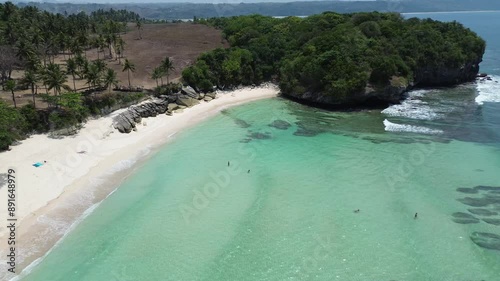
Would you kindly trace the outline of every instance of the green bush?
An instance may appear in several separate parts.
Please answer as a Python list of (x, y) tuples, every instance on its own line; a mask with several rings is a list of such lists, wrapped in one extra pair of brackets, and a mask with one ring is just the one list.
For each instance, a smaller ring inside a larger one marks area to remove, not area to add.
[(15, 140), (19, 140), (24, 138), (28, 129), (28, 125), (23, 115), (16, 109), (8, 105), (4, 102), (0, 100), (0, 150), (6, 150)]

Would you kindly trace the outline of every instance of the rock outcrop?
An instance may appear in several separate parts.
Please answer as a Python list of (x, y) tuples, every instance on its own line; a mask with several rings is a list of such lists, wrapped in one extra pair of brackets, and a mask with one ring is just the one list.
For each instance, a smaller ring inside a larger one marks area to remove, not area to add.
[(473, 81), (475, 80), (479, 72), (479, 65), (483, 58), (481, 58), (467, 63), (461, 67), (447, 67), (433, 68), (431, 67), (418, 69), (414, 74), (415, 86), (420, 87), (435, 87), (452, 86), (463, 83)]
[(191, 107), (200, 103), (200, 100), (204, 99), (208, 101), (212, 99), (211, 97), (215, 98), (216, 93), (211, 93), (204, 95), (200, 94), (190, 87), (183, 87), (181, 92), (168, 95), (163, 95), (151, 100), (149, 100), (139, 104), (131, 106), (126, 110), (115, 117), (113, 121), (113, 127), (122, 133), (129, 133), (136, 130), (136, 124), (141, 123), (142, 118), (154, 117), (160, 114), (164, 114), (171, 115), (175, 112), (187, 107)]
[(351, 93), (346, 96), (338, 96), (321, 93), (306, 92), (302, 94), (290, 93), (284, 95), (298, 102), (311, 104), (315, 106), (326, 107), (350, 107), (365, 106), (369, 107), (399, 103), (404, 97), (404, 93), (414, 88), (427, 87), (441, 87), (452, 86), (473, 81), (477, 78), (479, 71), (479, 64), (483, 58), (479, 58), (466, 64), (461, 67), (448, 67), (434, 68), (436, 67), (423, 68), (416, 70), (413, 77), (413, 82), (408, 82), (404, 77), (393, 77), (388, 86), (382, 87), (378, 87), (368, 84), (366, 88), (358, 92)]
[(190, 97), (194, 99), (201, 99), (200, 96), (201, 95), (192, 88), (193, 87), (188, 86), (186, 87), (182, 87), (181, 92), (184, 95)]
[[(301, 95), (290, 94), (286, 96), (296, 101), (310, 104), (321, 107), (345, 107), (368, 106), (375, 106), (389, 104), (399, 103), (402, 98), (404, 93), (410, 89), (411, 89), (411, 85), (406, 82), (402, 84), (392, 84), (383, 88), (377, 88), (369, 84), (362, 91), (351, 93), (350, 95), (341, 97), (318, 93), (307, 92)], [(403, 78), (395, 77), (395, 79), (401, 79)]]
[(178, 97), (176, 102), (177, 104), (189, 107), (191, 107), (195, 105), (199, 104), (199, 103), (198, 99), (193, 98), (188, 96), (182, 96)]

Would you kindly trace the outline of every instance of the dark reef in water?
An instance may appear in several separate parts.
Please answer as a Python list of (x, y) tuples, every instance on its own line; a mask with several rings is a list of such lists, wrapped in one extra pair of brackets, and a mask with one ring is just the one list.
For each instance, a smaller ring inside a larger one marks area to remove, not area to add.
[(493, 233), (477, 232), (473, 232), (470, 236), (471, 239), (474, 243), (483, 248), (500, 251), (500, 235), (492, 234)]
[(311, 130), (303, 127), (299, 127), (294, 134), (296, 136), (309, 137), (313, 137), (319, 134), (321, 132)]
[(496, 226), (500, 226), (500, 219), (494, 219), (484, 218), (486, 219), (481, 219), (485, 222), (489, 224), (496, 225)]
[(254, 139), (262, 140), (267, 139), (271, 139), (272, 137), (270, 133), (268, 132), (263, 133), (259, 132), (250, 132), (248, 135), (249, 138)]
[(282, 130), (287, 130), (290, 126), (291, 128), (291, 124), (285, 121), (281, 120), (276, 120), (269, 124), (270, 127), (274, 127), (274, 128)]
[(452, 220), (457, 223), (462, 224), (472, 224), (479, 223), (480, 221), (479, 219), (469, 214), (460, 212), (457, 212), (452, 214), (453, 219)]
[(251, 126), (250, 124), (245, 121), (241, 119), (235, 118), (237, 119), (234, 119), (235, 124), (242, 128), (247, 128)]
[[(472, 214), (460, 212), (452, 213), (452, 222), (463, 224), (475, 224), (481, 221), (491, 225), (500, 226), (500, 217), (498, 217), (500, 210), (500, 187), (479, 185), (472, 188), (457, 188), (455, 191), (472, 195), (477, 193), (476, 197), (467, 197), (456, 199), (460, 202), (468, 206), (479, 207), (483, 208), (469, 208), (466, 210)], [(477, 218), (471, 214), (482, 217), (481, 219)]]
[(476, 194), (479, 192), (476, 189), (472, 188), (457, 188), (456, 191), (468, 194)]
[(469, 212), (476, 215), (487, 216), (494, 216), (499, 214), (496, 212), (491, 211), (487, 209), (468, 209)]

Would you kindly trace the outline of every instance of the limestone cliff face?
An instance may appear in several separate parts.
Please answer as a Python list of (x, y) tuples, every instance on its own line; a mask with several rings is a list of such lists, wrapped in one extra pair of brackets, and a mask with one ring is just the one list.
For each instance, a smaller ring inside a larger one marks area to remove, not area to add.
[(405, 92), (412, 89), (422, 87), (441, 87), (452, 86), (476, 80), (479, 70), (479, 64), (482, 60), (482, 57), (477, 59), (457, 68), (445, 67), (437, 68), (433, 67), (417, 69), (414, 74), (413, 82), (411, 83), (400, 77), (394, 77), (388, 86), (382, 87), (376, 87), (369, 84), (363, 91), (356, 92), (344, 97), (333, 96), (320, 93), (307, 92), (302, 94), (291, 93), (284, 95), (297, 101), (307, 103), (318, 106), (331, 107), (379, 106), (379, 105), (399, 103), (403, 97)]
[(368, 107), (381, 105), (391, 103), (397, 103), (401, 100), (402, 96), (411, 86), (406, 81), (398, 82), (393, 80), (405, 80), (401, 78), (394, 78), (390, 85), (383, 87), (375, 87), (372, 85), (368, 84), (363, 91), (352, 93), (348, 96), (341, 97), (323, 94), (324, 93), (316, 93), (308, 92), (301, 94), (293, 94), (295, 93), (284, 95), (297, 101), (320, 107), (337, 107), (341, 108), (346, 107), (367, 106)]
[(478, 58), (477, 60), (467, 63), (459, 68), (444, 67), (438, 68), (427, 68), (419, 69), (415, 72), (414, 79), (416, 87), (448, 86), (456, 85), (462, 83), (473, 81), (477, 76), (479, 72), (479, 65), (483, 58)]

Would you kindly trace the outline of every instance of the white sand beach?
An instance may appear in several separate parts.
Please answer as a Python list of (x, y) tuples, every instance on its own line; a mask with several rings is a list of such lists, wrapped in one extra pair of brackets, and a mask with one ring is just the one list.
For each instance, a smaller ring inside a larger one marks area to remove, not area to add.
[[(255, 100), (274, 97), (279, 93), (275, 86), (247, 88), (231, 92), (220, 93), (217, 99), (194, 106), (172, 116), (163, 115), (143, 119), (143, 124), (138, 124), (137, 131), (129, 134), (121, 134), (112, 127), (112, 118), (124, 110), (115, 112), (105, 117), (88, 121), (77, 135), (58, 139), (51, 138), (47, 135), (34, 135), (15, 146), (9, 151), (0, 153), (1, 173), (6, 173), (8, 168), (14, 168), (17, 176), (17, 207), (16, 214), (17, 220), (16, 241), (17, 259), (16, 274), (42, 256), (65, 235), (74, 223), (82, 219), (91, 207), (100, 202), (114, 190), (151, 152), (170, 140), (179, 131), (194, 125), (226, 108)], [(0, 280), (8, 280), (16, 276), (13, 274), (6, 274), (7, 239), (9, 234), (6, 228), (7, 216), (6, 203), (1, 203), (0, 218), (2, 222), (0, 230)], [(5, 184), (0, 189), (0, 202), (7, 202), (7, 188)], [(47, 161), (43, 166), (35, 168), (32, 163)]]

